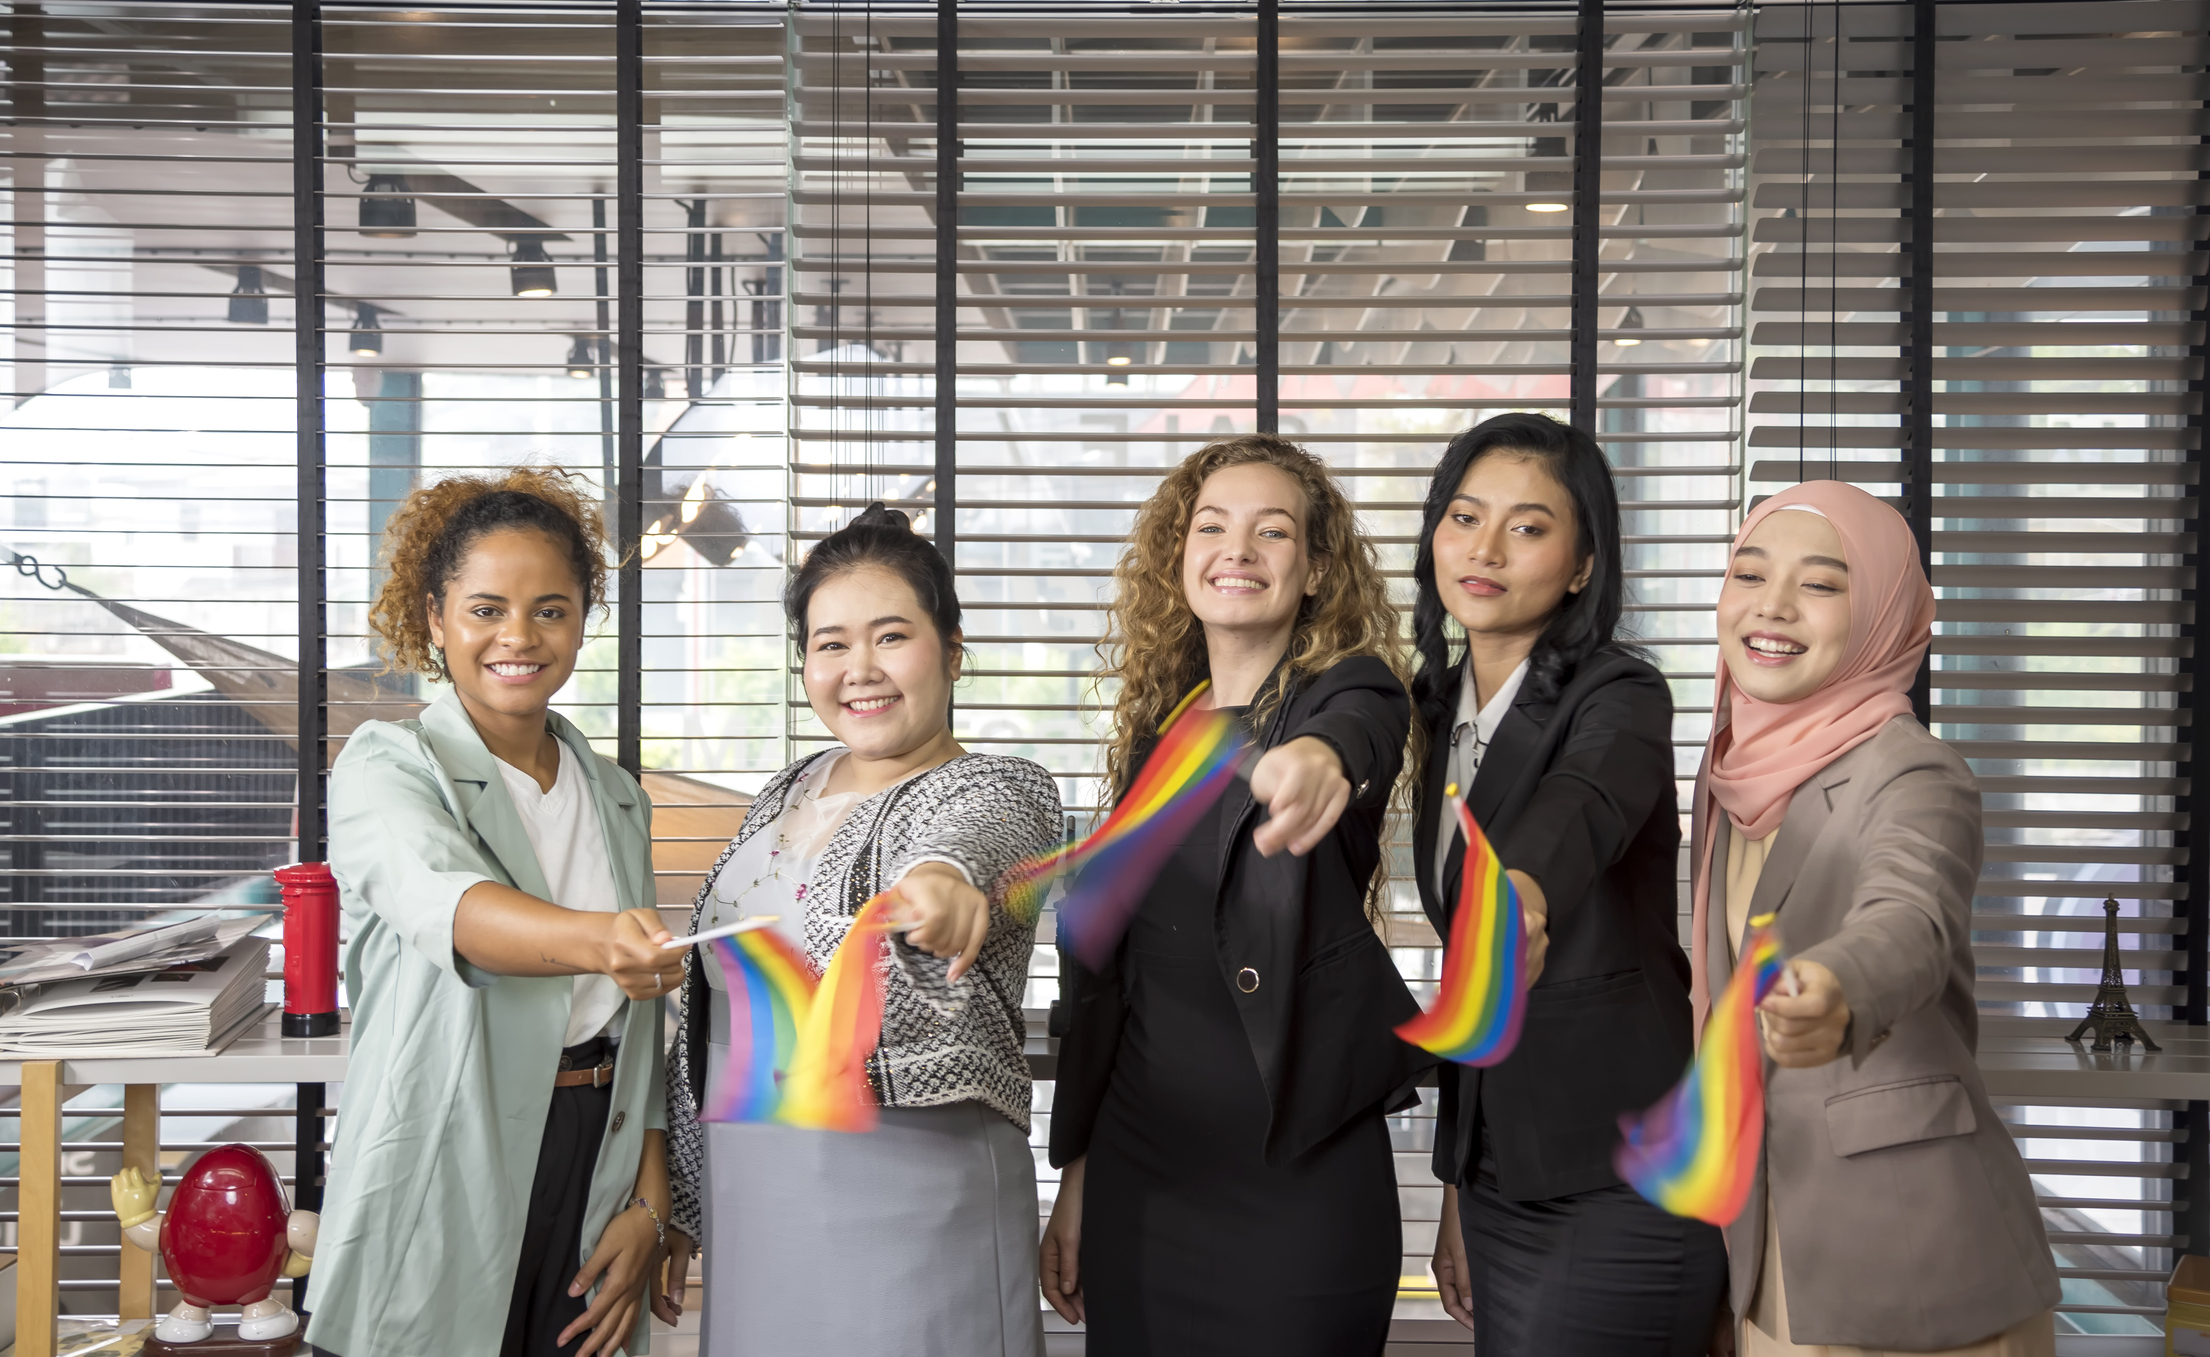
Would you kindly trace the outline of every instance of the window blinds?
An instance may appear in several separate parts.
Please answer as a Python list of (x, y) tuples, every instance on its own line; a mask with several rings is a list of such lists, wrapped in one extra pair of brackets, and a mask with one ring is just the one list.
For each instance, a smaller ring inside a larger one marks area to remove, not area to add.
[[(1567, 414), (1571, 398), (1578, 22), (1571, 6), (1530, 11), (1289, 9), (1278, 18), (1274, 194), (1262, 194), (1253, 139), (1267, 136), (1263, 33), (1251, 9), (1191, 13), (961, 6), (957, 50), (956, 558), (976, 679), (958, 695), (957, 730), (966, 746), (1035, 757), (1060, 776), (1070, 811), (1102, 804), (1096, 755), (1108, 693), (1091, 689), (1111, 573), (1140, 505), (1166, 469), (1209, 439), (1257, 428), (1265, 362), (1278, 363), (1278, 429), (1327, 458), (1354, 496), (1404, 603), (1426, 477), (1449, 436), (1503, 409)], [(1710, 595), (1738, 500), (1745, 25), (1736, 13), (1636, 9), (1606, 22), (1595, 391), (1604, 442), (1623, 478), (1638, 626), (1671, 670), (1708, 696)], [(934, 524), (936, 476), (939, 63), (935, 17), (826, 6), (799, 10), (793, 32), (792, 535), (802, 545), (881, 497)], [(1435, 939), (1413, 897), (1404, 853), (1388, 928), (1409, 975), (1432, 977)], [(1418, 1166), (1407, 1167), (1407, 1276), (1423, 1273), (1439, 1193)], [(1278, 332), (1262, 330), (1260, 285), (1276, 276)], [(793, 733), (821, 736), (793, 689)], [(1406, 1150), (1424, 1143), (1424, 1117), (1398, 1129)], [(1690, 712), (1680, 738), (1700, 746), (1702, 720)], [(1046, 955), (1032, 1003), (1052, 993)]]
[[(1938, 5), (1928, 71), (1910, 5), (1770, 6), (1759, 13), (1755, 110), (1751, 483), (1764, 490), (1812, 476), (1848, 479), (1928, 513), (1939, 614), (1930, 672), (1931, 722), (1981, 777), (1988, 847), (1972, 921), (1987, 1045), (2057, 1044), (2094, 993), (2101, 968), (2102, 899), (2121, 902), (2121, 959), (2136, 1007), (2159, 1017), (2185, 1005), (2187, 779), (2195, 502), (2200, 435), (2204, 6), (2120, 0), (2103, 4)], [(2030, 1098), (2007, 1111), (2033, 1168), (2068, 1284), (2061, 1329), (2124, 1334), (2162, 1306), (2157, 1286), (2174, 1245), (2172, 1144), (2186, 1107), (2152, 1100)], [(1931, 80), (1933, 142), (1914, 141), (1921, 75)], [(1914, 219), (1912, 190), (1931, 150), (1930, 212)], [(1923, 420), (1926, 477), (1910, 475), (1914, 414)]]

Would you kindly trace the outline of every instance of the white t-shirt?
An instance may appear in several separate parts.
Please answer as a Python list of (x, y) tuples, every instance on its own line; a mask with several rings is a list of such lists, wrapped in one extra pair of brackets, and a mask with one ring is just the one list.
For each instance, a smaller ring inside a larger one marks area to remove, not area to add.
[[(613, 874), (602, 830), (581, 763), (565, 742), (559, 742), (559, 767), (552, 790), (542, 792), (533, 776), (498, 760), (499, 769), (538, 861), (553, 903), (569, 909), (615, 912), (618, 907)], [(612, 1028), (627, 998), (609, 976), (590, 974), (575, 976), (572, 1004), (563, 1046), (574, 1046)]]

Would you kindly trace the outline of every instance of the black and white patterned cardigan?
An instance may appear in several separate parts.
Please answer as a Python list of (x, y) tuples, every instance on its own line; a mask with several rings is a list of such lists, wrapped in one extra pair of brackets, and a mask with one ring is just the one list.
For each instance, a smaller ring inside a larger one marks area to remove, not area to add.
[[(1031, 1078), (1023, 1049), (1026, 1032), (1022, 1006), (1035, 929), (1010, 917), (992, 887), (1010, 865), (1059, 843), (1063, 817), (1056, 784), (1043, 768), (1027, 759), (967, 753), (857, 804), (816, 860), (805, 905), (805, 948), (817, 972), (824, 968), (863, 904), (922, 858), (949, 859), (992, 896), (990, 928), (976, 964), (957, 987), (944, 983), (949, 964), (894, 938), (888, 951), (882, 1036), (867, 1066), (871, 1085), (884, 1106), (925, 1107), (971, 1100), (987, 1104), (1025, 1132), (1030, 1124)], [(696, 947), (687, 954), (681, 1019), (667, 1074), (673, 1226), (700, 1240), (705, 1137), (696, 1117), (704, 1083), (704, 1061), (692, 1053), (707, 1040), (708, 990)], [(778, 822), (797, 777), (822, 754), (814, 754), (785, 769), (759, 793), (735, 838), (708, 874), (694, 904), (690, 932), (702, 928), (715, 880), (739, 845)]]

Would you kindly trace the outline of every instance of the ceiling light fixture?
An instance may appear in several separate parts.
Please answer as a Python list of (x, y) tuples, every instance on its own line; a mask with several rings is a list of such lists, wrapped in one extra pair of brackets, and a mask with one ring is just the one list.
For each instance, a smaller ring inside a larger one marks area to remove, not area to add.
[[(1569, 211), (1574, 191), (1574, 176), (1571, 170), (1543, 169), (1527, 171), (1524, 176), (1524, 191), (1534, 200), (1524, 204), (1527, 211), (1538, 213), (1557, 213)], [(1530, 147), (1530, 158), (1537, 161), (1547, 160), (1554, 164), (1568, 156), (1564, 137), (1536, 137)]]
[(1630, 347), (1640, 345), (1643, 341), (1638, 332), (1645, 328), (1645, 320), (1638, 307), (1630, 307), (1625, 313), (1620, 323), (1619, 330), (1613, 337), (1614, 344), (1618, 347)]
[[(1104, 363), (1110, 369), (1105, 378), (1105, 385), (1124, 387), (1129, 386), (1129, 374), (1125, 370), (1135, 362), (1138, 351), (1136, 344), (1125, 341), (1113, 341), (1104, 345)], [(1122, 323), (1116, 312), (1114, 324)]]
[(557, 294), (556, 275), (542, 240), (532, 234), (513, 239), (513, 265), (510, 269), (512, 294), (518, 297), (545, 297)]
[(417, 223), (415, 198), (406, 194), (408, 185), (404, 176), (393, 174), (371, 174), (364, 187), (358, 210), (358, 227), (360, 234), (375, 238), (408, 238), (415, 235)]
[(227, 318), (233, 324), (267, 325), (269, 320), (268, 303), (263, 287), (262, 271), (258, 266), (242, 265), (237, 268), (237, 283), (228, 301)]
[(643, 532), (640, 556), (648, 562), (679, 539), (685, 542), (699, 555), (714, 565), (727, 566), (744, 550), (750, 536), (734, 504), (706, 483), (703, 474), (694, 479), (680, 500), (671, 505), (661, 502), (660, 510)]
[(361, 356), (376, 356), (381, 354), (383, 349), (383, 334), (380, 328), (377, 308), (365, 302), (356, 303), (353, 329), (350, 339), (350, 349), (353, 354)]
[(570, 378), (581, 380), (589, 379), (596, 374), (595, 359), (589, 337), (578, 333), (572, 341), (567, 360), (567, 373)]

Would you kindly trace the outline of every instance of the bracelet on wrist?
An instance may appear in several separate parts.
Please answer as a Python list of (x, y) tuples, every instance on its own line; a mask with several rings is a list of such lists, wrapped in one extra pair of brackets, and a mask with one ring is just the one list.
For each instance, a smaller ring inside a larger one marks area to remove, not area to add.
[(631, 1205), (642, 1208), (655, 1226), (656, 1234), (656, 1248), (664, 1247), (667, 1227), (660, 1215), (643, 1195), (633, 1198)]

